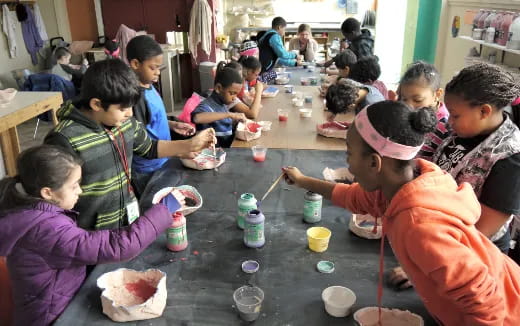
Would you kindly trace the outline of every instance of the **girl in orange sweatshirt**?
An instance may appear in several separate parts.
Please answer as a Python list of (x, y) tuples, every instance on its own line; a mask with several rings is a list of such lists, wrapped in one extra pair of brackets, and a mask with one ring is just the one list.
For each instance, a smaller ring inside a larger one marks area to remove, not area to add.
[(424, 141), (424, 135), (434, 130), (436, 123), (435, 112), (426, 108), (412, 111), (403, 103), (384, 101), (372, 105), (362, 110), (357, 116), (347, 135), (347, 162), (356, 182), (351, 185), (331, 183), (303, 175), (297, 168), (289, 167), (284, 169), (286, 181), (320, 194), (352, 212), (382, 216), (383, 226), (383, 240), (387, 236), (397, 258), (415, 286), (427, 309), (442, 325), (520, 325), (520, 267), (505, 255), (484, 235), (474, 227), (480, 216), (480, 205), (469, 183), (457, 184), (451, 176), (432, 163), (421, 159), (414, 160)]

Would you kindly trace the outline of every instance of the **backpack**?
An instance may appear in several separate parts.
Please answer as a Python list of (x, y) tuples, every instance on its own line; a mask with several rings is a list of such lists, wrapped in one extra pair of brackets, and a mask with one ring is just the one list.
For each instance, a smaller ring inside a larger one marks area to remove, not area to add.
[(278, 57), (270, 45), (269, 42), (271, 38), (275, 33), (271, 33), (266, 36), (262, 39), (262, 38), (266, 33), (266, 31), (262, 31), (257, 34), (257, 39), (259, 50), (259, 59), (262, 65), (261, 74), (271, 69), (274, 65), (274, 63)]

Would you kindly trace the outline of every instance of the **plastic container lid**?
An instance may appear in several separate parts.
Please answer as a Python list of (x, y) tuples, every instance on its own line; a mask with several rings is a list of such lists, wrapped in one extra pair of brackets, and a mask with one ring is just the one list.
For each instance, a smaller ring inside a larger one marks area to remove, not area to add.
[(334, 268), (334, 263), (329, 261), (319, 261), (317, 264), (317, 268), (319, 272), (324, 273), (330, 273), (334, 272), (335, 266)]
[(249, 274), (252, 274), (258, 271), (259, 267), (259, 263), (257, 261), (253, 260), (247, 260), (242, 263), (242, 271)]

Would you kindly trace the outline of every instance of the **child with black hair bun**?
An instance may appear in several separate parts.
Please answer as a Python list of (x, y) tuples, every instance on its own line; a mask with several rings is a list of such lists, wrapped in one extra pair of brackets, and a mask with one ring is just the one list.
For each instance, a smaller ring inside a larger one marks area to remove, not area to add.
[(326, 106), (329, 113), (329, 120), (331, 120), (338, 114), (345, 113), (354, 110), (356, 114), (363, 108), (367, 106), (384, 100), (384, 98), (380, 92), (373, 86), (361, 84), (349, 79), (340, 79), (337, 83), (329, 87), (326, 96)]
[(378, 79), (381, 74), (381, 68), (379, 64), (379, 60), (377, 56), (372, 55), (359, 58), (355, 64), (351, 67), (350, 71), (349, 78), (366, 85), (370, 85), (376, 87), (385, 98), (388, 99), (388, 90), (386, 86), (382, 81)]
[[(433, 102), (439, 120), (429, 144), (425, 143), (418, 156), (431, 160), (453, 176), (459, 185), (466, 182), (472, 186), (481, 205), (482, 213), (475, 227), (489, 238), (504, 254), (509, 251), (511, 237), (508, 229), (513, 216), (520, 213), (519, 183), (520, 179), (520, 132), (508, 115), (504, 112), (504, 108), (517, 99), (520, 92), (520, 88), (511, 75), (497, 67), (483, 64), (471, 66), (464, 69), (447, 84), (445, 100), (450, 113), (443, 114), (443, 118), (439, 119), (439, 115), (445, 107), (440, 100), (443, 91), (439, 86), (441, 77), (432, 65), (421, 62), (412, 64), (401, 80), (398, 92), (401, 100), (413, 107), (428, 105)], [(405, 289), (412, 286), (403, 270), (398, 267), (391, 270), (389, 277), (389, 283), (399, 289)], [(449, 121), (453, 134), (448, 133), (446, 124)]]
[[(347, 161), (350, 171), (355, 177), (356, 182), (350, 185), (325, 181), (306, 176), (294, 167), (287, 167), (283, 169), (286, 182), (322, 195), (337, 205), (357, 214), (368, 214), (382, 217), (383, 231), (381, 243), (384, 244), (387, 236), (394, 253), (404, 270), (409, 276), (429, 313), (442, 325), (520, 325), (520, 266), (500, 251), (476, 226), (481, 215), (481, 206), (469, 184), (465, 183), (458, 185), (451, 175), (441, 170), (437, 165), (422, 159), (414, 159), (422, 147), (425, 135), (434, 130), (437, 122), (435, 112), (428, 108), (413, 110), (402, 102), (384, 101), (372, 105), (360, 111), (348, 131), (347, 142)], [(380, 287), (382, 287), (383, 266), (380, 267)], [(385, 246), (381, 245), (381, 260), (384, 256)]]
[(217, 146), (226, 148), (230, 147), (234, 139), (233, 128), (233, 122), (238, 121), (245, 122), (246, 118), (245, 114), (240, 112), (229, 112), (229, 106), (235, 103), (242, 88), (243, 79), (241, 73), (235, 68), (230, 67), (225, 62), (221, 62), (217, 67), (217, 71), (214, 83), (214, 89), (209, 97), (200, 103), (191, 114), (191, 120), (196, 124), (197, 130), (204, 130), (210, 128), (214, 128), (217, 141)]
[(425, 144), (419, 153), (418, 157), (431, 160), (435, 151), (445, 138), (449, 136), (448, 121), (449, 113), (445, 105), (441, 100), (445, 91), (441, 87), (441, 76), (434, 65), (422, 61), (418, 61), (410, 64), (401, 78), (397, 92), (397, 94), (390, 92), (392, 99), (397, 99), (416, 109), (423, 107), (432, 107), (436, 113), (438, 121), (436, 130), (426, 136)]

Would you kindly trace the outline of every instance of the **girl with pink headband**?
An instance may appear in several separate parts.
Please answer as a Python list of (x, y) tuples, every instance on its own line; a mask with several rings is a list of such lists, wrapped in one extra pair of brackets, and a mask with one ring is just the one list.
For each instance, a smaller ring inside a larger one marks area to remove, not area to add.
[[(403, 103), (383, 100), (364, 109), (357, 116), (347, 135), (347, 162), (356, 182), (350, 185), (333, 183), (305, 176), (295, 167), (284, 168), (285, 179), (290, 183), (320, 194), (352, 212), (382, 217), (383, 231), (381, 242), (381, 257), (383, 257), (384, 243), (387, 236), (395, 255), (414, 285), (425, 306), (433, 317), (444, 325), (520, 325), (520, 268), (515, 262), (505, 255), (483, 234), (474, 226), (480, 217), (480, 205), (470, 184), (464, 183), (458, 185), (451, 175), (432, 163), (422, 159), (413, 159), (421, 149), (426, 134), (434, 130), (437, 122), (435, 112), (427, 108), (413, 110)], [(384, 265), (380, 265), (380, 288)]]

